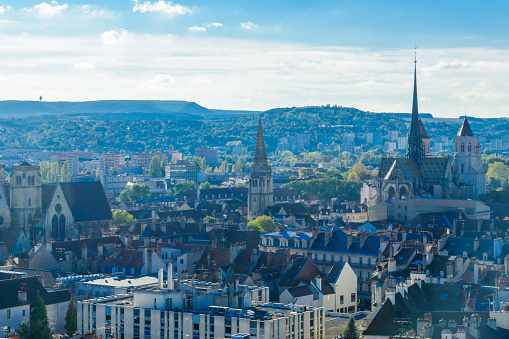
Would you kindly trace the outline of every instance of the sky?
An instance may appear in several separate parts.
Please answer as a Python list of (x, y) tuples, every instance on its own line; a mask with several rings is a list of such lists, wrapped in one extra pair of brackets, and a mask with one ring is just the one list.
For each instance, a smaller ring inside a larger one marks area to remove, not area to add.
[(188, 100), (209, 108), (259, 110), (282, 107), (335, 104), (376, 112), (411, 112), (415, 45), (417, 48), (417, 75), (420, 111), (443, 117), (457, 117), (465, 114), (478, 117), (509, 117), (509, 12), (509, 1), (419, 1), (386, 0), (382, 1), (312, 1), (260, 0), (132, 1), (62, 0), (58, 1), (0, 0), (0, 100), (37, 100), (41, 95), (45, 101), (80, 101), (112, 99)]

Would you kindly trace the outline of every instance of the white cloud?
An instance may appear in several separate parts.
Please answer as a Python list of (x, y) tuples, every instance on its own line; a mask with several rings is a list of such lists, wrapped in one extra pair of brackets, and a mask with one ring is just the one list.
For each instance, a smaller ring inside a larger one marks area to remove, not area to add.
[(43, 17), (51, 17), (60, 14), (69, 7), (68, 6), (67, 4), (58, 5), (57, 1), (51, 1), (50, 3), (44, 2), (39, 4), (32, 7), (24, 8), (25, 11), (30, 12), (34, 12), (38, 14)]
[(142, 84), (138, 87), (141, 89), (156, 90), (163, 90), (168, 88), (175, 84), (175, 79), (173, 76), (166, 74), (158, 74), (147, 81), (140, 83)]
[(121, 43), (124, 38), (128, 35), (128, 31), (125, 29), (120, 28), (122, 29), (115, 30), (105, 31), (101, 36), (102, 43), (105, 45), (115, 45)]
[(188, 30), (194, 32), (205, 32), (206, 30), (206, 28), (201, 26), (195, 26), (197, 25), (190, 27), (189, 26)]
[(3, 5), (1, 6), (0, 7), (0, 14), (2, 14), (8, 11), (11, 11), (13, 8), (11, 6), (7, 5)]
[(139, 11), (140, 13), (153, 12), (157, 12), (165, 14), (170, 16), (174, 16), (193, 13), (193, 11), (191, 8), (177, 4), (173, 4), (173, 2), (169, 2), (161, 0), (154, 2), (146, 1), (140, 4), (139, 5), (137, 0), (134, 0), (135, 4), (133, 8), (133, 12)]
[(251, 30), (256, 28), (259, 26), (253, 23), (248, 21), (249, 22), (245, 22), (241, 23), (241, 27), (247, 30)]
[(202, 26), (198, 26), (196, 25), (188, 28), (189, 31), (196, 32), (203, 32), (207, 31), (207, 28), (215, 28), (222, 27), (223, 25), (223, 24), (215, 22), (207, 24), (206, 24)]
[(99, 17), (114, 18), (115, 14), (112, 12), (108, 10), (102, 9), (95, 9), (93, 8), (89, 5), (84, 5), (80, 7), (82, 14), (83, 15), (89, 18), (95, 18)]
[(83, 70), (94, 70), (96, 68), (95, 65), (85, 62), (81, 62), (74, 64), (74, 69)]

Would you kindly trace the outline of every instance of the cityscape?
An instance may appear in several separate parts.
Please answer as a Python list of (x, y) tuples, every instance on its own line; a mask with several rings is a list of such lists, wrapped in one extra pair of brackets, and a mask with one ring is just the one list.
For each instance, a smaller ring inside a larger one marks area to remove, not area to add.
[[(0, 37), (6, 42), (0, 72), (0, 210), (0, 337), (18, 339), (358, 339), (411, 338), (470, 339), (509, 338), (509, 121), (506, 88), (492, 73), (503, 76), (508, 68), (498, 34), (481, 23), (473, 34), (453, 18), (463, 35), (443, 24), (444, 35), (423, 21), (440, 8), (440, 17), (458, 9), (433, 2), (422, 7), (392, 3), (366, 10), (348, 2), (315, 4), (276, 4), (272, 11), (250, 4), (154, 1), (112, 1), (71, 4), (25, 0), (0, 6)], [(376, 10), (390, 17), (383, 28), (393, 38), (401, 25), (415, 22), (415, 26), (393, 43), (375, 24), (352, 22), (349, 16), (375, 18)], [(474, 5), (462, 13), (504, 23), (504, 15)], [(396, 25), (388, 21), (394, 14), (390, 9), (418, 16)], [(408, 47), (408, 39), (427, 37), (428, 48)], [(296, 23), (304, 12), (309, 19), (306, 34)], [(325, 20), (341, 16), (345, 26)], [(339, 43), (329, 26), (346, 40)]]

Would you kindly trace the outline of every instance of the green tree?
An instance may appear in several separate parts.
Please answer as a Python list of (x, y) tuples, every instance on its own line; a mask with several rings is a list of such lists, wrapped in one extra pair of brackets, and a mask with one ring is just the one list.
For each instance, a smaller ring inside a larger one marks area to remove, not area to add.
[(196, 185), (196, 183), (192, 181), (187, 181), (183, 182), (180, 182), (175, 185), (173, 189), (174, 191), (174, 195), (178, 196), (185, 192), (189, 190), (193, 190), (197, 188)]
[(50, 164), (48, 161), (44, 161), (39, 164), (40, 168), (41, 180), (44, 182), (48, 182), (49, 180)]
[(239, 157), (237, 161), (234, 165), (234, 167), (233, 171), (239, 173), (245, 172), (244, 171), (244, 169), (246, 165), (246, 159), (243, 157)]
[(29, 331), (27, 339), (52, 339), (52, 335), (50, 330), (46, 307), (42, 298), (40, 295), (39, 291), (37, 291), (37, 296), (32, 309), (30, 316), (29, 327)]
[(371, 178), (371, 174), (367, 169), (364, 164), (360, 163), (356, 163), (352, 168), (348, 177), (348, 181), (366, 181), (370, 179)]
[(168, 163), (168, 158), (166, 154), (164, 154), (161, 159), (161, 177), (163, 177), (164, 179), (165, 175), (166, 167)]
[(122, 211), (118, 210), (113, 213), (113, 220), (115, 225), (125, 226), (126, 225), (130, 225), (134, 222), (134, 218), (131, 214), (126, 211)]
[(149, 167), (149, 176), (150, 174), (152, 178), (160, 178), (162, 175), (161, 160), (159, 156), (160, 155), (154, 155), (151, 160)]
[(149, 198), (151, 195), (151, 191), (149, 186), (145, 184), (139, 185), (141, 184), (132, 184), (134, 185), (129, 185), (121, 192), (120, 197), (120, 201), (129, 201), (134, 202)]
[(69, 165), (68, 161), (66, 160), (64, 164), (62, 165), (61, 172), (60, 181), (63, 182), (69, 182), (71, 181), (71, 177)]
[(350, 316), (349, 320), (343, 332), (343, 338), (346, 339), (359, 339), (360, 337), (357, 331), (356, 325), (355, 324), (355, 320), (353, 316)]
[(488, 183), (488, 185), (496, 188), (499, 187), (506, 187), (509, 183), (509, 167), (505, 163), (498, 161), (489, 164), (488, 170), (486, 176)]
[(58, 182), (60, 177), (59, 172), (60, 174), (59, 167), (59, 166), (57, 162), (54, 162), (50, 164), (48, 179), (49, 182), (54, 182), (52, 183)]
[(204, 182), (200, 184), (199, 188), (202, 189), (208, 189), (212, 188), (212, 185), (207, 181), (208, 182)]
[(271, 217), (264, 215), (265, 216), (260, 216), (255, 219), (255, 220), (248, 223), (248, 228), (252, 230), (257, 230), (261, 232), (261, 233), (265, 233), (274, 232), (277, 228), (275, 223), (274, 222)]
[(219, 167), (219, 172), (229, 172), (229, 168), (228, 163), (226, 160), (224, 160)]
[(72, 337), (77, 330), (77, 311), (75, 303), (74, 295), (71, 295), (71, 298), (68, 304), (68, 308), (66, 314), (65, 320), (65, 324), (64, 328), (66, 333), (68, 337)]
[(299, 170), (299, 177), (302, 178), (303, 178), (314, 175), (314, 173), (313, 169), (309, 168), (302, 168), (300, 169)]
[(200, 172), (205, 172), (207, 167), (206, 163), (205, 158), (199, 157), (195, 157), (194, 160), (199, 169)]

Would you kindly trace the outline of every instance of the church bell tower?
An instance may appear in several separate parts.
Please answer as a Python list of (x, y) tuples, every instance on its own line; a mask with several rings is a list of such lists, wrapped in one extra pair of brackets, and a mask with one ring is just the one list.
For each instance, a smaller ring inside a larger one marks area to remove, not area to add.
[(266, 153), (266, 148), (263, 133), (262, 123), (260, 116), (258, 127), (257, 137), (254, 157), (252, 165), (248, 191), (248, 215), (251, 217), (262, 215), (267, 207), (273, 205), (273, 177)]

